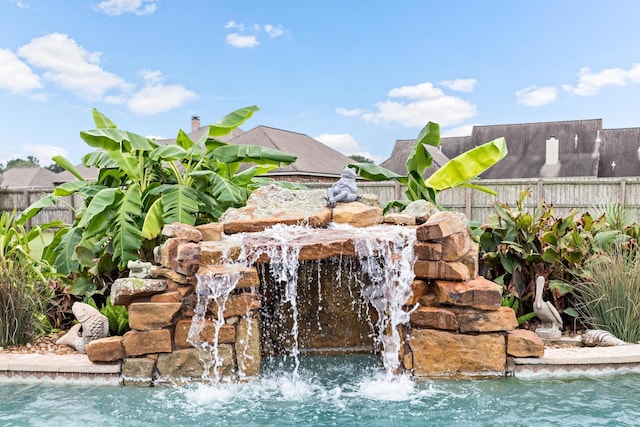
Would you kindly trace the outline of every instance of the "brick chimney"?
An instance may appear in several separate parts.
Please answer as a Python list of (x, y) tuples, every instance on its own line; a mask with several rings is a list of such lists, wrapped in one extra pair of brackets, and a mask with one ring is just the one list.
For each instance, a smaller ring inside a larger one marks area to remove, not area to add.
[(200, 118), (201, 117), (193, 115), (195, 116), (191, 116), (191, 124), (192, 132), (198, 130), (200, 127)]

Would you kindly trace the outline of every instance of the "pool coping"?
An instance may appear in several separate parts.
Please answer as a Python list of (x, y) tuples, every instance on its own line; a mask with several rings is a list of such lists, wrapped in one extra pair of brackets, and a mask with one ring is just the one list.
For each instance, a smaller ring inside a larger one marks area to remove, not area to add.
[[(591, 377), (626, 374), (640, 374), (640, 344), (632, 344), (623, 346), (603, 347), (585, 347), (545, 348), (544, 355), (538, 358), (528, 357), (508, 357), (506, 375), (522, 379), (533, 379)], [(123, 385), (121, 370), (122, 362), (104, 363), (93, 363), (83, 354), (60, 355), (50, 354), (13, 354), (0, 351), (0, 384), (13, 383), (31, 383), (63, 385)]]

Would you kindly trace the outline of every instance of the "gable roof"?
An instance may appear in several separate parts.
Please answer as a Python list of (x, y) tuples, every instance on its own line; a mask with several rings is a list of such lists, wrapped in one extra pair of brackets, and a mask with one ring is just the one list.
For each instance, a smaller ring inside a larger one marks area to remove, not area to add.
[[(406, 139), (404, 140), (396, 140), (390, 157), (379, 165), (399, 175), (407, 175), (405, 164), (416, 142), (416, 139)], [(425, 145), (425, 147), (429, 152), (433, 158), (432, 165), (425, 171), (425, 176), (429, 176), (448, 161), (450, 159), (445, 155), (436, 147), (429, 145)], [(443, 141), (446, 138), (441, 138), (441, 146)]]
[[(87, 181), (97, 181), (100, 171), (100, 169), (95, 167), (87, 167), (82, 164), (75, 165), (75, 167)], [(77, 179), (74, 175), (69, 172), (65, 170), (59, 173), (57, 173), (54, 182), (56, 185), (67, 182), (72, 181), (76, 181)]]
[[(600, 149), (599, 176), (604, 177), (617, 177), (640, 176), (640, 128), (634, 128), (610, 129), (604, 129), (601, 134), (602, 143)], [(611, 166), (615, 163), (615, 167)]]
[[(210, 126), (206, 125), (197, 128), (188, 133), (188, 136), (194, 141), (198, 141), (204, 134), (208, 134)], [(230, 133), (226, 135), (215, 137), (223, 142), (227, 142), (232, 139), (244, 133), (243, 129), (237, 128)], [(162, 145), (171, 145), (176, 143), (176, 138), (168, 138), (166, 139), (156, 139), (155, 142)]]
[(297, 157), (296, 162), (284, 167), (271, 171), (266, 175), (288, 175), (292, 174), (303, 175), (318, 175), (339, 177), (341, 172), (348, 164), (354, 162), (351, 158), (304, 134), (260, 125), (229, 140), (228, 144), (240, 144), (257, 145), (278, 150)]
[(11, 189), (26, 188), (54, 188), (54, 182), (57, 176), (57, 174), (47, 169), (40, 167), (17, 167), (15, 168), (11, 168), (2, 172), (0, 186), (3, 188)]

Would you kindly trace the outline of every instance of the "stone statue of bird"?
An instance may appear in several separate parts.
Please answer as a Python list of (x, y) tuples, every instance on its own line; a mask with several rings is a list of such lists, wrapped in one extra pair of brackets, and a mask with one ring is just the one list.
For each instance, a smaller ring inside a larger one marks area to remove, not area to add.
[(543, 291), (545, 282), (545, 278), (542, 276), (538, 276), (536, 280), (536, 291), (534, 303), (534, 311), (536, 315), (541, 322), (541, 326), (535, 331), (543, 338), (559, 338), (561, 335), (560, 329), (563, 325), (562, 318), (557, 310), (551, 302), (543, 300)]

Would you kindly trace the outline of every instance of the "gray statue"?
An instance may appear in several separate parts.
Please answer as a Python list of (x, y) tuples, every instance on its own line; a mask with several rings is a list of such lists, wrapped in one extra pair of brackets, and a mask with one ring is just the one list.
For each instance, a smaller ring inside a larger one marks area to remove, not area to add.
[(129, 272), (129, 277), (140, 278), (142, 279), (150, 277), (150, 271), (153, 265), (149, 262), (144, 262), (139, 260), (133, 261), (129, 260), (127, 265)]
[(541, 325), (535, 331), (538, 336), (545, 339), (559, 339), (562, 335), (560, 329), (563, 325), (562, 319), (555, 307), (551, 302), (543, 300), (543, 291), (545, 283), (545, 278), (542, 276), (538, 276), (536, 280), (536, 291), (534, 303), (534, 311), (541, 322)]
[(356, 200), (358, 196), (357, 192), (356, 175), (354, 171), (349, 168), (345, 168), (341, 173), (341, 177), (339, 181), (335, 183), (328, 189), (326, 198), (329, 207), (334, 208), (338, 202), (352, 202)]
[[(79, 302), (75, 302), (72, 307), (73, 314), (80, 323), (75, 325), (63, 336), (55, 342), (59, 345), (69, 345), (75, 348), (80, 353), (85, 353), (85, 348), (88, 343), (93, 340), (107, 337), (109, 330), (109, 323), (107, 317), (103, 315), (95, 308), (87, 304)], [(80, 328), (83, 331), (80, 333)]]

